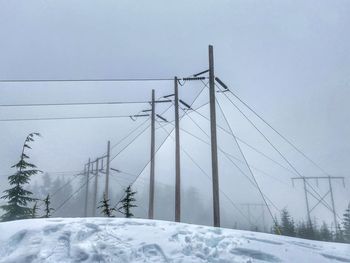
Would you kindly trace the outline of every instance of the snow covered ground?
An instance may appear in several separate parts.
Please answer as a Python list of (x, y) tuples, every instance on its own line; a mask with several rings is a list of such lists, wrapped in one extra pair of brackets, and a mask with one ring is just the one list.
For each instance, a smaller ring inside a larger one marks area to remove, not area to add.
[(306, 240), (259, 233), (168, 222), (136, 219), (106, 218), (77, 218), (71, 219), (54, 218), (50, 219), (37, 219), (0, 223), (0, 263), (61, 262), (67, 263), (74, 262), (246, 262), (304, 262), (311, 263), (334, 262), (350, 262), (350, 245)]

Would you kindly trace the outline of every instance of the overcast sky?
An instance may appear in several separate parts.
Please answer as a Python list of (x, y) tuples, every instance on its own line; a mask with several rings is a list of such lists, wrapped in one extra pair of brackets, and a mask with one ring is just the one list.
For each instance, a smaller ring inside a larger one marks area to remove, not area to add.
[[(182, 77), (204, 70), (208, 67), (207, 51), (209, 43), (215, 46), (215, 73), (238, 95), (261, 114), (274, 126), (332, 175), (346, 177), (347, 189), (343, 189), (340, 183), (335, 184), (336, 204), (340, 215), (349, 201), (350, 177), (350, 106), (349, 102), (350, 90), (350, 2), (346, 0), (324, 1), (320, 0), (230, 1), (106, 1), (10, 1), (0, 0), (0, 79), (60, 79), (101, 78), (171, 78), (176, 75)], [(44, 171), (62, 171), (81, 170), (88, 157), (95, 158), (104, 153), (107, 139), (115, 143), (136, 125), (131, 120), (109, 119), (105, 120), (80, 120), (21, 122), (0, 122), (0, 190), (6, 189), (6, 178), (12, 171), (10, 167), (18, 158), (24, 138), (29, 132), (36, 131), (44, 135), (34, 145), (31, 155), (33, 161)], [(172, 81), (140, 83), (0, 83), (0, 104), (63, 102), (127, 101), (149, 101), (151, 88), (156, 88), (156, 97), (172, 93)], [(264, 191), (281, 207), (287, 206), (304, 217), (304, 207), (301, 181), (293, 189), (290, 180), (291, 174), (283, 174), (269, 162), (257, 157), (243, 146), (249, 162), (265, 169), (284, 183), (284, 187), (260, 174), (255, 174)], [(33, 108), (0, 108), (0, 118), (118, 115), (132, 114), (149, 106), (143, 104), (128, 106), (104, 106)], [(272, 151), (253, 129), (237, 117), (223, 95), (217, 94), (222, 103), (237, 134), (282, 163), (282, 159)], [(264, 129), (305, 176), (322, 175), (319, 170), (313, 168), (289, 147)], [(173, 142), (169, 140), (164, 160), (159, 162), (158, 169), (172, 172), (172, 161)], [(149, 157), (147, 132), (138, 147), (132, 149), (138, 153), (139, 166)], [(191, 84), (187, 89), (181, 88), (181, 98), (191, 101), (201, 85)], [(184, 138), (187, 148), (198, 146), (198, 141), (190, 141)], [(223, 176), (222, 180), (234, 185), (236, 180), (228, 179)], [(197, 158), (205, 162), (208, 152)], [(182, 170), (191, 172), (184, 161)], [(234, 189), (224, 184), (226, 193)], [(229, 169), (223, 164), (220, 171)], [(297, 207), (290, 203), (297, 199)], [(172, 182), (172, 176), (163, 180)]]

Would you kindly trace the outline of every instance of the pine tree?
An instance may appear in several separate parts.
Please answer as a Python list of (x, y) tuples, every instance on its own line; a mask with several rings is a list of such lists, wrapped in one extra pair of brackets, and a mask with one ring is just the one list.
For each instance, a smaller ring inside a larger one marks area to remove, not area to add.
[(43, 217), (47, 218), (51, 217), (51, 212), (55, 210), (54, 209), (50, 207), (51, 202), (49, 193), (46, 198), (43, 200), (45, 205), (45, 210), (44, 208), (45, 214)]
[(115, 208), (110, 208), (109, 199), (106, 199), (106, 195), (104, 194), (103, 196), (103, 200), (99, 202), (102, 204), (97, 208), (99, 208), (103, 210), (101, 211), (105, 216), (110, 217), (114, 217), (113, 212), (113, 211), (117, 211), (116, 210)]
[(18, 163), (11, 167), (17, 169), (16, 173), (8, 177), (9, 184), (13, 187), (4, 191), (4, 195), (0, 198), (7, 200), (7, 204), (0, 207), (2, 209), (6, 211), (2, 216), (2, 221), (16, 220), (30, 218), (32, 215), (32, 208), (27, 207), (29, 203), (37, 200), (32, 197), (32, 192), (24, 189), (24, 186), (30, 182), (30, 177), (36, 174), (41, 171), (37, 169), (35, 165), (28, 162), (29, 156), (25, 152), (26, 149), (31, 149), (29, 143), (34, 141), (34, 136), (40, 136), (40, 133), (30, 133), (26, 138), (22, 148), (22, 152)]
[(343, 215), (343, 223), (342, 221), (343, 227), (343, 236), (345, 241), (349, 243), (350, 243), (350, 202), (348, 206), (348, 207)]
[(315, 228), (312, 222), (308, 222), (306, 223), (303, 221), (299, 222), (299, 223), (297, 227), (296, 234), (297, 237), (308, 239), (312, 239), (315, 240), (316, 238), (315, 232)]
[(289, 213), (287, 209), (283, 209), (281, 213), (281, 223), (280, 230), (282, 234), (283, 235), (290, 236), (294, 237), (296, 235), (295, 226), (294, 222)]
[(133, 203), (137, 200), (134, 197), (136, 193), (137, 192), (132, 191), (131, 186), (128, 186), (125, 190), (125, 196), (121, 201), (121, 205), (118, 209), (118, 211), (125, 215), (126, 218), (130, 218), (134, 216), (132, 212), (131, 213), (131, 208), (136, 207), (138, 207)]
[(340, 224), (338, 224), (336, 234), (335, 232), (335, 236), (334, 241), (337, 242), (341, 242), (341, 243), (345, 242), (344, 233), (343, 229), (341, 228)]

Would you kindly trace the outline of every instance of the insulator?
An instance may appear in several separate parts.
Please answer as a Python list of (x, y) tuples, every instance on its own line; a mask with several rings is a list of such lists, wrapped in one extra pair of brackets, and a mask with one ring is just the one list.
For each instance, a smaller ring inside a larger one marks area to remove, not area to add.
[(198, 76), (206, 73), (209, 72), (209, 68), (208, 70), (203, 71), (199, 73), (192, 75), (195, 77), (197, 77)]
[(215, 77), (215, 79), (225, 90), (229, 90), (227, 86), (217, 77)]

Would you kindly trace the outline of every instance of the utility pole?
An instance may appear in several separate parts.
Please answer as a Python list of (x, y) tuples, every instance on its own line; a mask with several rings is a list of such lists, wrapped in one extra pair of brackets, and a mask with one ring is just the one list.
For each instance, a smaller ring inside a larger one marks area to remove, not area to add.
[(97, 199), (98, 183), (99, 166), (99, 158), (97, 158), (95, 162), (96, 162), (96, 166), (95, 179), (94, 192), (93, 207), (92, 214), (94, 218), (96, 215), (97, 203)]
[(212, 178), (213, 200), (213, 207), (214, 227), (220, 227), (220, 213), (219, 190), (218, 166), (217, 148), (217, 144), (216, 121), (216, 113), (215, 86), (214, 63), (213, 46), (209, 44), (209, 90), (210, 100), (209, 98), (210, 104), (210, 116), (211, 138), (211, 148), (212, 170)]
[(155, 155), (155, 91), (156, 90), (152, 89), (152, 97), (151, 108), (152, 106), (151, 113), (151, 151), (150, 172), (150, 176), (149, 197), (149, 205), (148, 218), (153, 220), (154, 216), (154, 189), (155, 177), (154, 173), (155, 165), (154, 159)]
[(110, 166), (110, 141), (108, 141), (107, 146), (106, 164), (106, 171), (105, 188), (105, 192), (104, 194), (107, 201), (109, 198), (109, 182)]
[[(306, 206), (307, 208), (307, 216), (309, 224), (311, 225), (311, 213), (315, 208), (321, 204), (325, 206), (326, 208), (332, 212), (333, 216), (335, 231), (335, 232), (339, 231), (337, 229), (338, 222), (337, 224), (337, 216), (335, 206), (333, 191), (333, 189), (331, 181), (334, 180), (342, 180), (344, 188), (345, 186), (345, 182), (344, 177), (326, 176), (316, 176), (312, 177), (296, 177), (292, 178), (292, 182), (294, 186), (294, 180), (303, 180), (304, 189)], [(316, 180), (317, 184), (319, 180), (327, 180), (329, 189), (321, 198), (322, 199), (316, 200), (318, 201), (310, 210), (309, 204), (307, 184), (308, 179), (309, 180)], [(328, 195), (330, 195), (331, 203), (332, 207), (330, 209), (329, 206), (322, 203), (323, 201)]]
[(85, 203), (84, 212), (84, 216), (87, 217), (87, 213), (88, 201), (89, 183), (90, 167), (90, 157), (87, 165), (88, 166), (87, 170), (87, 173), (85, 173), (86, 169), (84, 166), (84, 173), (86, 176), (86, 188)]
[(181, 190), (180, 157), (180, 141), (179, 120), (179, 106), (178, 85), (178, 80), (176, 76), (174, 79), (174, 88), (175, 110), (175, 162), (176, 175), (175, 184), (175, 221), (180, 223), (181, 219)]
[[(169, 99), (167, 100), (155, 100), (155, 91), (156, 90), (152, 89), (152, 100), (150, 101), (151, 107), (151, 109), (147, 109), (143, 110), (143, 114), (138, 114), (131, 116), (130, 117), (134, 120), (139, 117), (149, 117), (150, 115), (146, 112), (151, 112), (151, 143), (150, 164), (150, 173), (149, 196), (149, 203), (148, 218), (153, 220), (154, 216), (154, 195), (155, 185), (154, 187), (155, 181), (155, 125), (156, 117), (160, 119), (165, 122), (168, 122), (165, 118), (158, 114), (156, 114), (155, 107), (156, 103), (170, 103), (173, 101)], [(172, 96), (174, 95), (170, 95), (163, 98)]]

